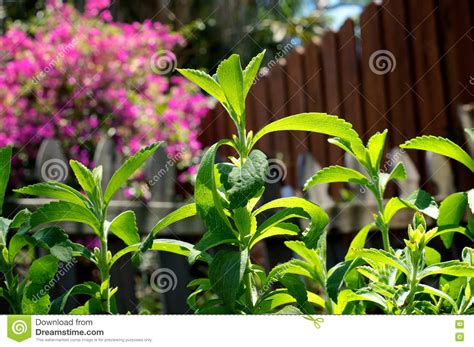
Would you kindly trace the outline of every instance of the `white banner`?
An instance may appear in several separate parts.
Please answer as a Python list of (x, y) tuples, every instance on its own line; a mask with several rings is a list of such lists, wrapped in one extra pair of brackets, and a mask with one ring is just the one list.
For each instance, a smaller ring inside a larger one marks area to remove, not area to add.
[(354, 346), (375, 347), (424, 346), (441, 347), (474, 345), (474, 316), (382, 316), (374, 315), (352, 316), (314, 316), (310, 317), (269, 315), (263, 316), (219, 316), (165, 315), (143, 316), (129, 315), (111, 316), (11, 316), (0, 316), (0, 347), (23, 346), (41, 346), (46, 347), (63, 346), (190, 346), (223, 347), (286, 346), (324, 346)]

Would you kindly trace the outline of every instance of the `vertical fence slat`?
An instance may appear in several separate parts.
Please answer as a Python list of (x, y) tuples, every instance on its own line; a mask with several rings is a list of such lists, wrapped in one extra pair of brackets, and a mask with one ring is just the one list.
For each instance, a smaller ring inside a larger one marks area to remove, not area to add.
[(366, 117), (365, 121), (367, 134), (369, 136), (377, 131), (381, 131), (388, 128), (388, 121), (386, 113), (387, 105), (384, 75), (381, 71), (385, 68), (377, 68), (377, 58), (383, 56), (383, 47), (381, 39), (381, 7), (374, 4), (370, 4), (365, 8), (360, 17), (361, 33), (361, 62), (363, 86), (364, 113)]
[[(305, 89), (305, 74), (303, 60), (304, 49), (300, 48), (296, 48), (287, 56), (286, 73), (286, 79), (288, 91), (288, 115), (292, 115), (304, 112), (306, 111)], [(298, 155), (308, 150), (308, 141), (309, 133), (305, 132), (293, 132), (289, 132), (293, 146), (292, 151), (292, 156), (295, 161)]]
[(338, 50), (340, 66), (341, 82), (342, 105), (344, 110), (344, 117), (347, 121), (351, 122), (355, 130), (362, 136), (365, 132), (365, 128), (363, 118), (361, 91), (361, 81), (359, 61), (356, 50), (356, 39), (354, 33), (354, 21), (349, 18), (340, 29), (338, 36)]
[[(326, 76), (324, 85), (326, 92), (326, 105), (328, 114), (336, 115), (342, 117), (342, 107), (340, 91), (340, 70), (338, 64), (338, 59), (337, 36), (334, 32), (327, 32), (323, 35), (322, 42), (322, 52), (324, 76)], [(329, 161), (331, 165), (343, 165), (343, 151), (337, 147), (331, 145), (329, 148)], [(330, 191), (333, 197), (337, 197), (343, 185), (339, 183), (335, 183), (330, 186)]]
[[(283, 69), (286, 62), (283, 58), (278, 63), (273, 66), (269, 75), (269, 88), (271, 97), (269, 99), (270, 119), (273, 121), (284, 117), (288, 115), (287, 104), (287, 92), (285, 78)], [(272, 139), (272, 141), (275, 145), (275, 149), (277, 154), (282, 157), (284, 162), (287, 167), (287, 178), (289, 182), (295, 182), (294, 161), (291, 157), (291, 140), (288, 132), (280, 132), (276, 133), (273, 133), (269, 135)]]
[(388, 135), (392, 140), (392, 144), (397, 146), (409, 139), (415, 137), (417, 133), (417, 118), (414, 107), (413, 93), (410, 88), (412, 84), (411, 57), (409, 48), (410, 38), (410, 33), (408, 27), (404, 5), (402, 0), (395, 0), (384, 3), (385, 8), (382, 12), (383, 30), (385, 38), (385, 47), (393, 56), (394, 71), (386, 73), (388, 89), (388, 96), (392, 127), (392, 132)]
[[(268, 89), (268, 76), (259, 73), (258, 78), (258, 82), (254, 85), (250, 91), (249, 95), (253, 100), (253, 113), (251, 116), (254, 120), (254, 133), (259, 130), (263, 128), (269, 121), (270, 110), (268, 107), (268, 97), (267, 93)], [(274, 154), (274, 150), (270, 136), (264, 136), (258, 143), (257, 147), (259, 148), (272, 157)]]
[[(322, 65), (321, 47), (318, 42), (312, 41), (305, 48), (305, 67), (307, 83), (308, 105), (307, 103), (308, 112), (321, 112), (325, 114), (326, 110), (324, 88), (324, 76)], [(310, 142), (311, 152), (320, 165), (325, 166), (329, 165), (328, 150), (328, 144), (325, 137), (319, 134), (310, 134)]]

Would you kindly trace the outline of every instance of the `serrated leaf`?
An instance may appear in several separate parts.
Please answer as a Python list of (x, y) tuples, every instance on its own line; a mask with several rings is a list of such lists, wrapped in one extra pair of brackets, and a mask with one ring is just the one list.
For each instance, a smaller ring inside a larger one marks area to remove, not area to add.
[(11, 163), (10, 165), (12, 154), (12, 148), (9, 146), (0, 149), (0, 215), (2, 214), (2, 210), (6, 191), (10, 175)]
[(459, 146), (450, 140), (442, 137), (430, 136), (420, 136), (422, 137), (417, 137), (406, 142), (403, 145), (399, 146), (404, 149), (412, 149), (423, 150), (432, 152), (443, 155), (447, 157), (451, 158), (461, 163), (474, 172), (474, 160)]
[(438, 219), (439, 212), (437, 204), (434, 198), (430, 194), (425, 191), (421, 190), (417, 190), (404, 199), (398, 197), (392, 198), (388, 201), (384, 209), (384, 221), (388, 224), (395, 214), (400, 210), (406, 208), (410, 208), (416, 211), (426, 214), (434, 219)]
[(58, 269), (58, 259), (51, 255), (47, 255), (33, 261), (28, 272), (29, 276), (29, 280), (33, 283), (38, 285), (43, 286), (49, 283), (54, 277)]
[[(453, 227), (458, 226), (462, 219), (465, 213), (468, 202), (467, 195), (463, 192), (459, 192), (450, 195), (443, 200), (440, 205), (439, 210), (439, 215), (437, 221), (437, 226), (440, 227), (452, 226)], [(444, 233), (440, 235), (441, 238), (446, 248), (450, 248), (451, 247), (454, 235), (454, 231), (453, 233)]]
[(124, 212), (123, 212), (113, 219), (109, 226), (109, 231), (122, 240), (125, 244), (129, 246), (140, 242), (140, 238), (138, 228), (136, 222), (135, 212), (129, 210)]
[(374, 262), (394, 267), (402, 272), (408, 276), (409, 272), (405, 264), (399, 259), (390, 253), (382, 250), (372, 249), (363, 249), (359, 250), (354, 250), (355, 256), (370, 260)]
[(94, 297), (99, 292), (100, 288), (96, 283), (92, 282), (84, 282), (86, 283), (76, 284), (65, 293), (52, 301), (48, 314), (64, 314), (64, 311), (69, 299), (77, 295), (86, 295), (90, 297)]
[(376, 226), (372, 223), (363, 227), (356, 235), (352, 240), (345, 258), (346, 261), (353, 259), (356, 257), (354, 250), (364, 248), (368, 234), (373, 227)]
[(387, 309), (387, 304), (382, 296), (370, 290), (365, 289), (361, 289), (355, 292), (350, 289), (345, 289), (340, 292), (337, 299), (338, 304), (335, 310), (337, 314), (342, 314), (348, 303), (356, 301), (367, 301), (372, 302), (378, 305), (384, 309)]
[[(268, 162), (265, 154), (258, 150), (253, 150), (249, 155), (242, 167), (232, 166), (230, 171), (221, 171), (221, 181), (225, 189), (229, 199), (230, 205), (230, 209), (234, 209), (246, 206), (250, 199), (256, 196), (264, 185), (268, 167)], [(229, 168), (229, 166), (225, 166), (225, 168)]]
[(69, 163), (75, 175), (76, 179), (84, 191), (84, 192), (88, 193), (92, 195), (96, 186), (92, 172), (88, 168), (78, 161), (71, 159)]
[(441, 262), (441, 254), (433, 248), (427, 246), (423, 249), (425, 249), (425, 262), (427, 266)]
[(141, 252), (144, 252), (152, 246), (153, 240), (159, 232), (166, 228), (170, 225), (181, 220), (191, 217), (196, 215), (196, 204), (192, 203), (182, 206), (176, 210), (170, 213), (160, 220), (153, 228), (142, 243), (142, 247), (140, 249)]
[(90, 226), (96, 234), (99, 234), (100, 224), (95, 215), (88, 209), (72, 203), (61, 201), (56, 202), (52, 202), (42, 206), (31, 215), (31, 227), (33, 228), (42, 224), (53, 222), (71, 221), (85, 224)]
[[(214, 166), (216, 154), (219, 147), (230, 142), (223, 140), (210, 147), (204, 156), (199, 167), (196, 179), (195, 190), (194, 194), (197, 212), (205, 224), (207, 231), (204, 235), (202, 240), (197, 243), (196, 247), (204, 251), (213, 246), (233, 239), (236, 240), (232, 227), (224, 212), (220, 196), (217, 190)], [(209, 242), (211, 238), (213, 242)]]
[(213, 290), (217, 293), (227, 307), (232, 309), (235, 305), (235, 303), (245, 271), (248, 255), (245, 251), (241, 252), (221, 250), (215, 256), (209, 267), (209, 278), (211, 282)]
[(258, 72), (266, 51), (264, 50), (254, 57), (252, 59), (248, 64), (246, 67), (243, 72), (244, 93), (243, 95), (244, 99), (245, 99), (251, 87)]
[(356, 183), (362, 185), (368, 184), (368, 179), (364, 175), (357, 171), (353, 169), (347, 168), (340, 166), (337, 165), (324, 168), (315, 173), (305, 184), (303, 189), (306, 190), (317, 184), (329, 183), (338, 182), (347, 182)]
[(441, 274), (446, 275), (460, 277), (474, 277), (474, 267), (467, 264), (455, 260), (453, 261), (449, 261), (441, 263), (430, 265), (420, 272), (418, 276), (420, 280), (428, 276), (437, 275)]
[(178, 69), (176, 70), (189, 80), (196, 84), (206, 92), (215, 98), (220, 102), (225, 102), (225, 96), (219, 84), (209, 75), (204, 72), (198, 70), (188, 69)]
[(256, 216), (261, 213), (271, 209), (285, 207), (289, 206), (302, 208), (310, 218), (311, 222), (304, 232), (302, 238), (308, 248), (316, 248), (329, 221), (329, 217), (322, 208), (317, 205), (302, 198), (294, 197), (288, 198), (280, 198), (267, 203), (256, 210), (253, 214)]
[(280, 119), (269, 124), (256, 133), (253, 139), (252, 146), (253, 146), (265, 135), (273, 132), (282, 131), (306, 131), (324, 134), (337, 137), (347, 141), (350, 143), (351, 149), (356, 155), (357, 157), (364, 158), (365, 156), (365, 148), (357, 133), (353, 128), (351, 124), (336, 116), (328, 115), (324, 113), (302, 113)]
[(355, 258), (357, 259), (353, 259), (339, 263), (332, 268), (329, 273), (326, 282), (326, 287), (327, 293), (330, 298), (337, 303), (338, 301), (338, 294), (344, 282), (346, 275), (353, 269), (359, 266), (364, 264), (364, 260)]
[(368, 142), (367, 147), (371, 164), (372, 169), (377, 173), (380, 169), (380, 162), (383, 154), (386, 137), (387, 133), (387, 128), (382, 133), (378, 132), (371, 137)]
[(256, 244), (266, 238), (280, 235), (297, 236), (300, 230), (298, 226), (292, 223), (279, 223), (275, 225), (264, 229), (260, 233), (258, 230), (252, 239), (250, 245), (250, 249)]
[(407, 178), (407, 175), (405, 167), (403, 163), (399, 161), (393, 169), (389, 174), (380, 173), (380, 185), (382, 189), (383, 191), (390, 180), (396, 179), (399, 180), (403, 180)]
[(13, 190), (16, 192), (23, 194), (37, 196), (42, 196), (54, 199), (57, 199), (77, 204), (82, 206), (87, 207), (85, 197), (81, 193), (74, 189), (66, 185), (59, 182), (50, 181), (52, 182), (44, 182), (31, 185)]
[(104, 196), (104, 203), (108, 204), (111, 199), (116, 192), (133, 174), (138, 169), (142, 166), (145, 162), (157, 149), (161, 144), (161, 142), (159, 142), (143, 148), (134, 155), (124, 162), (124, 164), (114, 173), (109, 182), (105, 191)]
[(244, 92), (243, 75), (241, 67), (240, 58), (237, 54), (232, 54), (229, 58), (222, 61), (217, 68), (217, 73), (218, 81), (223, 91), (227, 101), (238, 117), (242, 116), (244, 112)]

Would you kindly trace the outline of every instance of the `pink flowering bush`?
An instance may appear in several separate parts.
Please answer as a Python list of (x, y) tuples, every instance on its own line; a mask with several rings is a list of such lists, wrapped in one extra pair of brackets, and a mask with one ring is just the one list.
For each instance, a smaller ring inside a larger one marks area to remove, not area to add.
[(15, 156), (13, 164), (17, 180), (28, 178), (40, 143), (45, 139), (55, 138), (60, 141), (68, 157), (90, 166), (93, 153), (99, 140), (107, 135), (112, 137), (117, 145), (117, 150), (125, 154), (137, 151), (141, 146), (160, 140), (166, 141), (170, 155), (179, 159), (179, 168), (189, 168), (201, 145), (197, 139), (200, 122), (207, 111), (207, 100), (197, 88), (180, 77), (169, 77), (169, 73), (176, 64), (172, 49), (185, 43), (183, 38), (160, 23), (150, 21), (128, 24), (113, 22), (108, 8), (110, 0), (86, 1), (84, 13), (80, 13), (72, 6), (55, 1), (48, 1), (44, 14), (25, 27), (12, 26), (0, 40), (2, 55), (0, 59), (0, 147), (11, 144), (18, 149), (20, 155)]

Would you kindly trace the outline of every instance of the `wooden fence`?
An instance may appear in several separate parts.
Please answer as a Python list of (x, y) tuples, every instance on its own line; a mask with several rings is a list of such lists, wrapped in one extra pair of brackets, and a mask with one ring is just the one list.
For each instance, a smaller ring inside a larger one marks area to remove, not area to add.
[[(352, 19), (347, 20), (338, 32), (328, 31), (321, 38), (295, 49), (283, 59), (271, 60), (267, 63), (268, 72), (261, 72), (247, 99), (246, 109), (249, 121), (248, 126), (255, 131), (267, 123), (287, 115), (305, 112), (323, 112), (340, 116), (349, 121), (365, 140), (378, 130), (389, 129), (387, 154), (406, 140), (421, 134), (446, 136), (465, 147), (466, 143), (462, 127), (472, 126), (472, 115), (460, 111), (460, 106), (474, 102), (474, 14), (474, 4), (468, 0), (385, 0), (381, 5), (370, 4), (363, 11), (357, 28)], [(282, 158), (288, 172), (287, 183), (299, 190), (304, 182), (297, 158), (307, 153), (322, 166), (344, 163), (344, 156), (341, 149), (327, 143), (325, 136), (295, 132), (272, 134), (260, 142), (260, 147), (272, 156)], [(233, 125), (221, 107), (217, 107), (208, 114), (201, 140), (207, 145), (222, 137), (229, 137), (234, 131)], [(440, 193), (433, 176), (432, 157), (419, 152), (409, 151), (408, 156), (419, 170), (421, 187), (435, 193)], [(472, 176), (462, 167), (453, 165), (455, 185), (461, 190), (472, 187)], [(334, 184), (330, 189), (330, 196), (338, 201), (342, 185)]]

